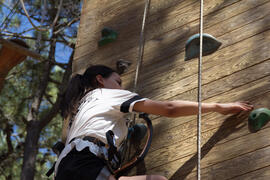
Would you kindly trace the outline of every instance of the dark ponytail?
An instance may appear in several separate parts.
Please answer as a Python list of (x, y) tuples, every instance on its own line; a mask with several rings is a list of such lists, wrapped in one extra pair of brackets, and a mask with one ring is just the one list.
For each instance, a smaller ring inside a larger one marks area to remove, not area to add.
[(72, 113), (73, 114), (75, 114), (77, 109), (78, 104), (80, 100), (85, 94), (86, 93), (90, 91), (100, 87), (100, 86), (96, 78), (97, 75), (101, 75), (103, 78), (107, 78), (115, 71), (108, 67), (103, 65), (97, 65), (89, 67), (86, 71), (85, 71), (83, 75), (78, 74), (73, 77), (72, 77), (64, 94), (64, 96), (61, 102), (60, 111), (61, 109), (61, 115), (65, 118)]

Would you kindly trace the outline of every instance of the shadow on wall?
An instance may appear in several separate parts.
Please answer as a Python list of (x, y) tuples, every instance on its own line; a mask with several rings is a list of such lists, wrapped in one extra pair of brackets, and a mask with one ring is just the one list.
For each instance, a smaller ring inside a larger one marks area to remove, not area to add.
[[(141, 23), (144, 6), (144, 1), (135, 1), (131, 8), (122, 9), (114, 16), (104, 23), (103, 25), (114, 29), (119, 32), (119, 40), (108, 46), (100, 48), (98, 58), (99, 60), (106, 59), (111, 56), (110, 63), (113, 64), (120, 58), (122, 58), (120, 54), (124, 51), (134, 47), (134, 44), (139, 44), (139, 36), (141, 28)], [(153, 70), (153, 76), (157, 73), (151, 63), (157, 63), (154, 65), (160, 65), (169, 64), (173, 65), (177, 58), (176, 54), (183, 51), (185, 41), (182, 39), (187, 39), (189, 35), (193, 34), (198, 28), (198, 26), (194, 27), (179, 28), (175, 33), (170, 35), (175, 35), (174, 38), (169, 37), (165, 34), (153, 38), (147, 42), (151, 47), (151, 54), (145, 58), (148, 58), (150, 63), (145, 68), (148, 72), (144, 72), (144, 66), (141, 73), (142, 77), (139, 80), (139, 85), (146, 86), (143, 82), (144, 73), (151, 74)], [(217, 142), (225, 138), (234, 132), (238, 130), (237, 125), (242, 123), (237, 124), (229, 119), (225, 121), (213, 137), (212, 136), (202, 149), (202, 157), (204, 157), (214, 146)], [(194, 168), (196, 165), (196, 155), (195, 155), (174, 173), (172, 179), (178, 179), (182, 175), (184, 179)], [(165, 12), (161, 10), (158, 12), (157, 19), (161, 20), (158, 22), (161, 26), (167, 22), (163, 19), (168, 11)], [(151, 89), (151, 96), (154, 96), (160, 93), (160, 85), (155, 89), (151, 88), (151, 85), (146, 85), (147, 89)], [(139, 174), (145, 174), (145, 164), (142, 164)], [(157, 129), (165, 128), (166, 124), (164, 122), (161, 126), (156, 126)], [(132, 90), (133, 83), (131, 80), (127, 86)], [(156, 134), (154, 138), (158, 138), (162, 133), (160, 134)], [(258, 46), (259, 42), (254, 42), (254, 46)], [(133, 63), (136, 64), (136, 59), (132, 59)], [(169, 70), (167, 65), (164, 71)], [(267, 22), (261, 26), (267, 26)], [(224, 128), (229, 126), (233, 128)], [(235, 117), (231, 117), (231, 119), (235, 119)], [(223, 7), (223, 4), (218, 5)], [(214, 7), (218, 9), (220, 7)], [(218, 14), (218, 11), (214, 12)], [(88, 61), (87, 63), (92, 63)]]
[[(234, 115), (226, 119), (222, 124), (215, 134), (202, 146), (201, 151), (201, 159), (203, 159), (214, 146), (220, 141), (226, 138), (231, 134), (247, 126), (245, 122), (247, 115), (245, 115), (240, 118)], [(185, 179), (192, 171), (197, 165), (197, 154), (193, 156), (188, 160), (174, 173), (170, 179), (170, 180), (174, 180)]]
[[(132, 8), (130, 8), (130, 4), (125, 10), (121, 9), (117, 14), (103, 23), (101, 29), (104, 27), (109, 27), (113, 29), (119, 33), (119, 37), (118, 40), (108, 46), (100, 47), (97, 53), (93, 55), (99, 60), (101, 61), (104, 59), (108, 61), (104, 62), (109, 66), (114, 67), (115, 62), (121, 58), (121, 54), (126, 50), (134, 47), (139, 46), (139, 42), (141, 27), (143, 13), (144, 7), (144, 1), (134, 1), (134, 4), (132, 4)], [(156, 49), (154, 51), (153, 57), (151, 59), (155, 60), (155, 58), (161, 54), (165, 54), (167, 49), (173, 46), (173, 44), (179, 42), (179, 40), (183, 38), (183, 34), (181, 37), (177, 36), (173, 41), (166, 44), (162, 44)], [(137, 167), (137, 174), (146, 174), (145, 162), (141, 162)], [(163, 17), (167, 15), (161, 12), (156, 15), (158, 19), (163, 19)], [(129, 81), (128, 87), (132, 90), (133, 85), (133, 81)], [(133, 67), (135, 67), (137, 59), (132, 59), (133, 63)], [(139, 79), (139, 84), (143, 84), (142, 79)], [(162, 40), (156, 39), (153, 41), (159, 42)], [(160, 21), (160, 26), (164, 21)], [(170, 2), (177, 2), (174, 0)], [(111, 59), (107, 58), (111, 56)], [(168, 7), (168, 2), (166, 2)], [(87, 63), (92, 63), (88, 61)], [(137, 54), (137, 50), (135, 53)], [(157, 136), (154, 138), (158, 138)], [(147, 27), (146, 30), (147, 32)], [(129, 60), (131, 59), (126, 59)]]
[[(117, 31), (119, 34), (118, 40), (117, 40), (112, 44), (99, 48), (97, 52), (88, 52), (88, 55), (84, 57), (81, 57), (80, 61), (81, 67), (88, 67), (91, 63), (91, 56), (95, 59), (95, 63), (99, 61), (114, 68), (117, 60), (121, 59), (125, 59), (133, 62), (132, 69), (135, 69), (137, 59), (138, 49), (141, 27), (143, 13), (144, 7), (144, 1), (134, 1), (134, 3), (131, 1), (123, 3), (123, 7), (119, 7), (119, 5), (115, 5), (107, 8), (100, 14), (104, 15), (104, 22), (98, 27), (100, 30), (104, 27), (109, 27)], [(166, 10), (177, 4), (185, 2), (184, 0), (180, 1), (172, 0), (164, 2), (155, 2), (158, 6), (159, 10), (153, 9), (154, 15), (154, 19), (159, 22), (146, 22), (146, 40), (153, 33), (147, 30), (152, 26), (151, 23), (155, 26), (166, 27), (163, 23), (167, 23), (168, 19), (164, 18), (171, 10)], [(155, 63), (159, 56), (163, 54), (162, 58), (165, 59), (166, 52), (173, 47), (175, 47), (175, 43), (179, 43), (183, 38), (179, 36), (181, 30), (179, 28), (179, 34), (175, 34), (175, 38), (171, 38), (173, 42), (164, 41), (158, 37), (156, 37), (151, 40), (155, 45), (152, 49), (153, 52), (149, 58), (151, 62)], [(91, 43), (88, 43), (87, 45), (90, 49)], [(152, 15), (150, 10), (148, 18)], [(176, 47), (175, 50), (177, 52), (180, 50)], [(166, 4), (164, 8), (161, 4)], [(127, 86), (132, 88), (132, 85)], [(125, 53), (128, 52), (129, 54)]]
[[(86, 44), (80, 45), (85, 47), (81, 51), (79, 46), (77, 49), (80, 54), (76, 57), (80, 63), (78, 67), (75, 67), (75, 71), (79, 71), (79, 69), (83, 69), (87, 67), (100, 61), (100, 63), (107, 65), (114, 68), (117, 60), (119, 60), (118, 55), (125, 51), (127, 49), (131, 47), (130, 40), (137, 40), (139, 36), (141, 20), (140, 16), (141, 17), (143, 12), (144, 6), (143, 1), (138, 1), (130, 0), (121, 4), (120, 2), (112, 3), (103, 7), (97, 12), (100, 18), (96, 24), (92, 22), (92, 25), (97, 26), (95, 29), (99, 29), (99, 32), (88, 32), (91, 33), (95, 33), (94, 37), (91, 41)], [(101, 32), (104, 27), (110, 28), (118, 32), (118, 39), (114, 42), (102, 47), (96, 47), (98, 42), (101, 38)], [(88, 38), (85, 32), (89, 31), (90, 27), (85, 27), (85, 31), (81, 36)], [(91, 60), (92, 58), (96, 60), (93, 63)], [(84, 15), (87, 16), (87, 14)], [(89, 49), (89, 51), (86, 50)]]
[[(248, 113), (241, 113), (243, 114), (231, 116), (224, 120), (224, 121), (220, 127), (214, 135), (202, 146), (201, 151), (201, 159), (203, 159), (219, 141), (221, 141), (236, 132), (243, 128), (247, 128), (246, 132), (249, 133), (248, 127), (247, 125)], [(247, 94), (243, 94), (243, 97), (250, 102), (256, 107), (269, 107), (270, 103), (267, 99), (268, 96), (269, 98), (269, 83), (268, 83), (263, 87), (257, 87), (260, 89), (268, 89), (268, 91), (259, 93), (254, 96), (254, 93), (259, 91), (255, 89), (254, 88), (254, 92), (247, 92)], [(183, 179), (187, 178), (190, 173), (196, 168), (197, 164), (197, 154), (194, 154), (191, 158), (184, 163), (171, 177), (170, 180), (176, 180)], [(250, 165), (250, 164), (245, 161), (248, 159), (242, 158), (241, 161), (236, 163), (241, 163), (241, 169), (249, 169)], [(224, 173), (222, 174), (230, 174), (231, 170), (236, 171), (231, 169), (233, 168), (229, 168), (227, 169), (223, 169)], [(269, 128), (269, 124), (262, 129), (264, 129)], [(255, 164), (256, 160), (254, 159), (253, 163)], [(218, 178), (218, 174), (214, 177)], [(213, 176), (215, 172), (213, 170)], [(247, 99), (246, 97), (251, 97)], [(222, 156), (222, 154), (218, 155)], [(241, 99), (241, 97), (238, 98)]]
[[(202, 158), (204, 158), (211, 149), (220, 141), (224, 139), (235, 132), (239, 131), (243, 127), (247, 128), (245, 123), (242, 126), (238, 127), (243, 121), (247, 119), (247, 117), (241, 119), (237, 119), (235, 122), (236, 117), (234, 116), (233, 116), (227, 119), (226, 119), (222, 125), (218, 130), (206, 143), (202, 148)], [(173, 175), (170, 179), (170, 180), (174, 180), (185, 179), (192, 171), (197, 165), (197, 154), (193, 155), (189, 160), (184, 163), (184, 165), (179, 168)], [(266, 29), (263, 31), (268, 31), (269, 27), (269, 22), (268, 18), (264, 17), (264, 19), (261, 24), (260, 29)], [(254, 50), (255, 48), (260, 46), (261, 42), (257, 41), (253, 41), (253, 45), (252, 46)], [(254, 94), (251, 92), (246, 92), (251, 96), (249, 97), (254, 97)], [(258, 31), (251, 35), (251, 37), (259, 33), (263, 33), (260, 31), (261, 32)], [(247, 99), (248, 95), (243, 95), (244, 98)], [(250, 99), (254, 101), (255, 104), (256, 99), (252, 98)], [(254, 59), (249, 59), (250, 62)], [(266, 105), (269, 106), (269, 103)], [(219, 6), (223, 6), (222, 4)], [(261, 93), (265, 93), (267, 92), (263, 92)], [(224, 3), (226, 3), (225, 0)], [(264, 9), (267, 10), (267, 8)], [(210, 15), (214, 15), (214, 13), (213, 14)], [(249, 15), (252, 16), (252, 14)], [(238, 98), (241, 99), (241, 97)], [(248, 163), (247, 166), (249, 166)], [(229, 170), (228, 173), (230, 173)]]

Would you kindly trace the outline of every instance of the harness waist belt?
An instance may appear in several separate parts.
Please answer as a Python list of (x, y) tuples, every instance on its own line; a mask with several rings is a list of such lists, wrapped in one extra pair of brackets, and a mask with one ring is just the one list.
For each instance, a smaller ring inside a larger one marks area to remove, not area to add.
[(106, 144), (98, 139), (98, 138), (93, 137), (89, 136), (86, 136), (82, 137), (76, 137), (72, 139), (69, 143), (69, 144), (76, 139), (79, 139), (86, 140), (95, 144), (99, 146), (106, 146)]
[(98, 139), (94, 137), (88, 136), (86, 136), (81, 139), (86, 140), (88, 140), (86, 141), (92, 142), (97, 145), (100, 146), (105, 146), (105, 143), (104, 143)]

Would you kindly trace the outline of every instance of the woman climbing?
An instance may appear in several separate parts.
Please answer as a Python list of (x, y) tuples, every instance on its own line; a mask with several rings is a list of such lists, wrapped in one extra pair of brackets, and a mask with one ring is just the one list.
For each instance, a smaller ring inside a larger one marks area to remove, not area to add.
[[(108, 155), (107, 149), (108, 145), (106, 136), (107, 132), (112, 132), (114, 143), (118, 150), (127, 135), (128, 129), (126, 125), (126, 116), (128, 112), (144, 112), (150, 114), (159, 115), (169, 117), (175, 117), (193, 115), (198, 114), (198, 103), (189, 101), (158, 101), (152, 100), (138, 96), (138, 94), (122, 89), (120, 76), (113, 70), (105, 66), (97, 65), (88, 68), (83, 75), (77, 74), (72, 78), (64, 95), (61, 105), (62, 115), (65, 120), (63, 128), (62, 140), (66, 142), (64, 149), (57, 160), (55, 168), (56, 180), (73, 180), (77, 179), (84, 180), (115, 180), (115, 177), (110, 172), (112, 164), (119, 162), (116, 156), (113, 163), (107, 163)], [(233, 114), (242, 111), (249, 111), (253, 109), (253, 106), (244, 102), (236, 102), (234, 103), (202, 103), (202, 112), (217, 112), (223, 114)], [(165, 177), (157, 175), (143, 175), (141, 176), (133, 176), (129, 177), (125, 176), (120, 177), (119, 180), (166, 180)]]

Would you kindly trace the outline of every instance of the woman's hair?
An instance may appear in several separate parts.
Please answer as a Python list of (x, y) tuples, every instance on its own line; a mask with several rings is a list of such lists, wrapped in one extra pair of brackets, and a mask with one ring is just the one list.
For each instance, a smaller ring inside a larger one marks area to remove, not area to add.
[(108, 78), (114, 72), (116, 72), (114, 70), (106, 66), (102, 65), (95, 65), (86, 69), (86, 70), (83, 75), (77, 74), (73, 77), (71, 79), (63, 96), (63, 98), (60, 104), (61, 115), (65, 118), (72, 113), (75, 113), (78, 107), (77, 107), (79, 102), (84, 95), (88, 92), (95, 89), (100, 87), (100, 86), (96, 78), (97, 75), (101, 75), (104, 78)]

